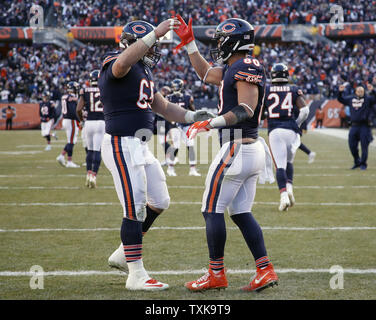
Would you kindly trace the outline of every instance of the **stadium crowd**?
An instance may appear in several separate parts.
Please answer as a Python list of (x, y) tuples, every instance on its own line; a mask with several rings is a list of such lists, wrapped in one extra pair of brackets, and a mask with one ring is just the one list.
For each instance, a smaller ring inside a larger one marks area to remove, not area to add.
[[(335, 42), (332, 48), (326, 44), (310, 44), (298, 43), (286, 45), (261, 43), (255, 51), (260, 62), (264, 64), (269, 72), (274, 62), (284, 62), (289, 66), (292, 82), (301, 87), (306, 95), (317, 95), (330, 98), (336, 97), (339, 84), (348, 82), (354, 86), (361, 84), (366, 85), (376, 73), (376, 41), (373, 39), (364, 41), (347, 42), (343, 41)], [(44, 46), (27, 46), (23, 44), (13, 44), (7, 55), (0, 60), (0, 101), (37, 101), (43, 91), (49, 90), (57, 100), (61, 90), (68, 81), (74, 80), (79, 82), (83, 85), (91, 71), (100, 67), (103, 54), (115, 48), (107, 45), (87, 46), (83, 48), (74, 48), (67, 50), (50, 45)], [(214, 87), (202, 84), (190, 65), (185, 52), (181, 51), (177, 54), (172, 54), (172, 47), (164, 44), (160, 49), (162, 57), (156, 68), (155, 72), (159, 74), (157, 85), (161, 87), (169, 84), (174, 78), (180, 78), (185, 81), (187, 89), (192, 91), (193, 97), (209, 100), (216, 99), (217, 93)], [(201, 51), (209, 58), (209, 48), (202, 45)]]
[(216, 25), (218, 20), (222, 21), (230, 17), (240, 17), (255, 24), (307, 24), (328, 23), (333, 15), (329, 10), (332, 5), (340, 5), (343, 9), (345, 22), (366, 21), (376, 21), (376, 0), (356, 0), (352, 1), (338, 0), (280, 0), (274, 1), (252, 0), (189, 0), (158, 0), (152, 1), (142, 0), (36, 0), (32, 2), (17, 0), (3, 0), (0, 9), (0, 25), (15, 26), (27, 26), (29, 19), (29, 9), (33, 3), (41, 5), (44, 9), (47, 22), (52, 26), (58, 27), (87, 26), (106, 26), (123, 25), (131, 19), (141, 19), (157, 24), (172, 13), (180, 13), (183, 17), (188, 15), (192, 16), (197, 24)]
[[(130, 20), (141, 19), (157, 24), (171, 14), (178, 13), (192, 16), (197, 25), (214, 25), (230, 16), (243, 18), (255, 24), (285, 23), (283, 24), (329, 22), (331, 15), (329, 5), (338, 4), (344, 8), (344, 17), (346, 22), (376, 20), (376, 1), (367, 1), (355, 0), (351, 2), (343, 1), (306, 0), (298, 1), (284, 0), (274, 1), (248, 0), (238, 1), (210, 0), (202, 1), (172, 0), (140, 1), (108, 0), (100, 1), (96, 0), (80, 1), (67, 0), (55, 1), (49, 0), (37, 0), (32, 3), (41, 5), (45, 12), (45, 23), (63, 27), (83, 26), (123, 25)], [(360, 41), (337, 41), (331, 46), (326, 43), (307, 44), (303, 43), (285, 44), (257, 43), (254, 53), (269, 71), (274, 62), (285, 62), (289, 67), (292, 81), (300, 87), (309, 95), (320, 95), (330, 98), (336, 96), (339, 83), (349, 82), (354, 85), (369, 83), (376, 70), (376, 46), (375, 39)], [(107, 45), (88, 45), (82, 48), (73, 48), (66, 50), (51, 45), (43, 46), (30, 46), (23, 44), (12, 44), (5, 56), (0, 56), (0, 101), (37, 101), (42, 91), (50, 91), (57, 100), (68, 80), (76, 80), (83, 84), (88, 77), (89, 72), (100, 67), (103, 54), (113, 48)], [(201, 83), (192, 68), (184, 51), (174, 55), (170, 46), (164, 44), (160, 49), (163, 56), (155, 70), (158, 75), (159, 87), (167, 85), (175, 78), (185, 79), (187, 89), (191, 90), (194, 97), (206, 100), (216, 99), (216, 88)], [(24, 25), (28, 20), (31, 3), (19, 0), (5, 0), (0, 8), (0, 25)], [(209, 48), (200, 44), (200, 49), (210, 61)]]

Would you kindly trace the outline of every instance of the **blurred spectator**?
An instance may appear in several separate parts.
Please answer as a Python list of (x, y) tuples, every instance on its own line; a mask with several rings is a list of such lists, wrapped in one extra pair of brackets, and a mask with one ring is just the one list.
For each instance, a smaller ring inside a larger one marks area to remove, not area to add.
[(44, 14), (49, 24), (56, 27), (87, 26), (106, 26), (123, 25), (130, 20), (142, 19), (155, 24), (166, 19), (171, 13), (180, 13), (185, 19), (189, 15), (193, 17), (195, 24), (208, 25), (218, 25), (218, 20), (222, 21), (230, 17), (240, 17), (256, 25), (261, 24), (306, 24), (329, 23), (334, 14), (330, 12), (330, 7), (335, 4), (343, 7), (344, 17), (344, 22), (367, 21), (376, 21), (376, 0), (355, 0), (351, 1), (339, 0), (335, 1), (319, 0), (299, 0), (295, 1), (287, 0), (266, 1), (262, 0), (175, 0), (157, 0), (151, 1), (143, 0), (36, 0), (32, 2), (17, 0), (3, 0), (0, 10), (0, 25), (15, 26), (28, 26), (30, 8), (33, 3), (41, 5), (44, 9)]
[(12, 130), (12, 123), (14, 115), (14, 112), (11, 106), (8, 106), (6, 110), (6, 130)]
[(315, 126), (316, 130), (318, 128), (322, 128), (322, 126), (324, 118), (324, 112), (321, 107), (320, 105), (320, 107), (316, 109), (315, 115), (316, 121), (316, 128)]
[[(321, 43), (313, 44), (296, 43), (288, 44), (272, 44), (258, 43), (253, 53), (265, 67), (268, 75), (273, 64), (277, 62), (284, 62), (289, 68), (291, 82), (300, 87), (308, 97), (315, 99), (336, 97), (339, 85), (351, 78), (351, 84), (346, 88), (350, 90), (360, 84), (365, 85), (372, 82), (376, 69), (376, 42), (373, 38), (369, 40), (345, 41), (335, 42), (333, 47)], [(29, 46), (22, 44), (13, 44), (7, 55), (0, 62), (3, 67), (0, 76), (0, 98), (13, 102), (19, 93), (27, 100), (37, 101), (44, 90), (52, 92), (53, 100), (59, 100), (65, 84), (72, 79), (84, 86), (91, 71), (100, 68), (103, 54), (107, 51), (114, 50), (116, 46), (102, 45), (93, 46), (89, 43), (86, 47), (66, 50), (51, 45), (43, 46)], [(185, 82), (185, 87), (190, 90), (195, 99), (212, 100), (217, 100), (217, 87), (203, 84), (199, 79), (190, 65), (185, 50), (173, 55), (171, 45), (163, 44), (160, 48), (162, 56), (155, 70), (159, 75), (157, 84), (159, 88), (169, 84), (174, 78), (182, 78)], [(210, 62), (209, 48), (197, 41), (200, 50)]]

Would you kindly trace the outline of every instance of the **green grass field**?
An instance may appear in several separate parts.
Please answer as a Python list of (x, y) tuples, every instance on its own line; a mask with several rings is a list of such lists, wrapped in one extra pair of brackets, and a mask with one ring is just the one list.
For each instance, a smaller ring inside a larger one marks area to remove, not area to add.
[[(206, 300), (302, 300), (376, 300), (376, 149), (372, 147), (369, 154), (369, 167), (367, 171), (351, 171), (352, 161), (346, 140), (311, 132), (303, 137), (302, 142), (318, 153), (315, 162), (308, 165), (306, 154), (298, 150), (295, 162), (295, 190), (296, 206), (283, 213), (278, 211), (279, 194), (276, 183), (258, 186), (253, 213), (263, 229), (268, 253), (280, 277), (279, 286), (265, 290), (259, 294), (243, 293), (238, 289), (247, 283), (254, 272), (255, 266), (240, 232), (226, 214), (228, 228), (225, 255), (225, 264), (228, 270), (229, 287), (225, 290), (191, 294), (184, 287), (185, 282), (198, 278), (209, 265), (203, 218), (199, 210), (208, 164), (198, 165), (203, 177), (189, 177), (187, 165), (177, 165), (178, 177), (166, 177), (172, 203), (144, 237), (144, 264), (151, 275), (170, 284), (170, 289), (164, 292), (130, 292), (125, 289), (126, 275), (109, 268), (107, 264), (108, 257), (120, 244), (119, 230), (122, 218), (121, 208), (113, 186), (112, 178), (103, 163), (99, 172), (97, 189), (85, 189), (85, 168), (71, 169), (61, 167), (55, 159), (65, 144), (65, 134), (58, 131), (59, 141), (52, 140), (52, 151), (44, 151), (45, 142), (38, 130), (28, 131), (0, 131), (0, 299), (43, 299)], [(30, 267), (40, 265), (46, 274), (42, 289), (30, 289)], [(330, 285), (331, 278), (336, 275), (329, 272), (330, 268), (336, 265), (343, 267), (343, 289), (333, 289)], [(85, 161), (85, 153), (80, 140), (74, 150), (74, 161), (80, 165)], [(265, 137), (265, 130), (260, 134)]]

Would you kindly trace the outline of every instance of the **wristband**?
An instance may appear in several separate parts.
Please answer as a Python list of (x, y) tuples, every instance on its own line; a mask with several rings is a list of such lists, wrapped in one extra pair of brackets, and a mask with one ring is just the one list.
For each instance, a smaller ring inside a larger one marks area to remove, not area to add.
[(216, 128), (221, 127), (225, 127), (226, 125), (226, 121), (224, 117), (222, 116), (221, 116), (211, 119), (210, 124), (211, 127)]
[(149, 48), (151, 48), (155, 43), (157, 39), (154, 31), (153, 31), (149, 33), (145, 36), (140, 39), (145, 43), (145, 45)]
[(185, 47), (187, 51), (187, 52), (189, 55), (194, 53), (198, 51), (197, 45), (196, 44), (194, 40), (185, 45)]

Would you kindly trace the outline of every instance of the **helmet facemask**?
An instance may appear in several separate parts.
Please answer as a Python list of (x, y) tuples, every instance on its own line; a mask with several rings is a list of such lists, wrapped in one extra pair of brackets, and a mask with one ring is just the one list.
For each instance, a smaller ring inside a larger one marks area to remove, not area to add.
[(243, 52), (248, 53), (252, 50), (254, 46), (253, 41), (251, 35), (232, 35), (224, 33), (216, 33), (213, 40), (217, 42), (217, 48), (210, 50), (210, 54), (212, 59), (217, 62), (221, 61), (225, 64), (229, 58), (236, 52)]
[[(147, 52), (141, 60), (146, 65), (150, 68), (154, 68), (159, 61), (161, 56), (161, 55), (157, 50), (157, 48), (158, 40)], [(121, 35), (119, 45), (122, 48), (128, 48), (131, 44), (135, 43), (138, 39), (136, 36), (130, 33), (123, 32)]]

